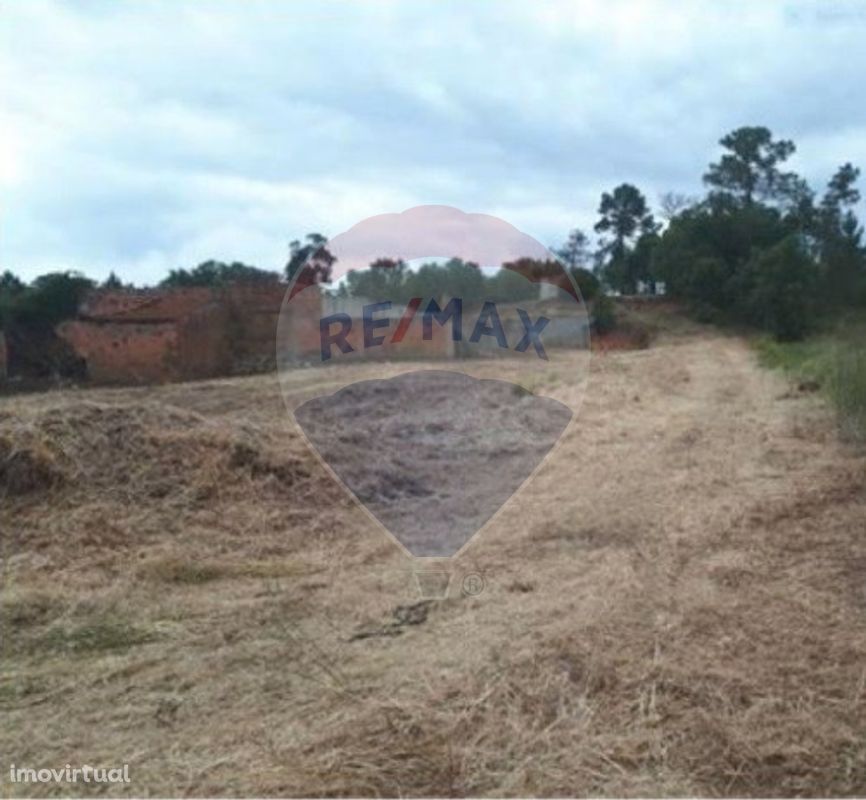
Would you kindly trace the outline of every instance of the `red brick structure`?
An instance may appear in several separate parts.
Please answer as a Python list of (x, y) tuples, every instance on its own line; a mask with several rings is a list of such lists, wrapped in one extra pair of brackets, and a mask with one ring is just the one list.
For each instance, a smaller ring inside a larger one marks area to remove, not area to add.
[[(93, 292), (81, 305), (77, 319), (62, 323), (56, 332), (85, 360), (88, 378), (99, 383), (145, 383), (195, 379), (273, 368), (275, 361), (277, 324), (286, 286), (276, 282), (250, 284), (236, 284), (218, 288), (194, 287), (163, 290), (104, 290)], [(300, 328), (317, 331), (321, 307), (321, 297), (316, 287), (292, 301), (290, 311)], [(295, 343), (297, 358), (318, 354), (319, 342), (308, 337)]]

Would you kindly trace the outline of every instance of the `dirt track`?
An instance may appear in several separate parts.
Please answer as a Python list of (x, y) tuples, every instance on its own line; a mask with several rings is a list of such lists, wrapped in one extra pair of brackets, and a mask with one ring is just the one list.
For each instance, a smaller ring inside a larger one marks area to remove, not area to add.
[[(8, 498), (0, 512), (5, 559), (2, 753), (20, 766), (131, 762), (131, 794), (724, 795), (866, 795), (866, 461), (836, 442), (831, 418), (816, 396), (792, 391), (778, 375), (760, 370), (744, 341), (705, 332), (661, 342), (650, 350), (597, 356), (577, 425), (528, 487), (456, 561), (450, 599), (416, 606), (410, 563), (334, 485), (291, 435), (273, 379), (256, 378), (142, 390), (104, 391), (9, 400), (0, 404), (0, 433), (37, 451), (42, 429), (70, 417), (57, 467), (64, 484)], [(562, 368), (546, 389), (566, 405), (579, 394)], [(469, 572), (483, 573), (486, 590), (469, 598), (459, 588)], [(99, 441), (134, 441), (128, 455), (100, 456)], [(157, 465), (116, 489), (112, 483), (144, 458)], [(124, 429), (115, 406), (138, 422)], [(41, 792), (4, 783), (11, 795)], [(89, 463), (86, 486), (73, 466)], [(114, 434), (93, 425), (105, 415)]]

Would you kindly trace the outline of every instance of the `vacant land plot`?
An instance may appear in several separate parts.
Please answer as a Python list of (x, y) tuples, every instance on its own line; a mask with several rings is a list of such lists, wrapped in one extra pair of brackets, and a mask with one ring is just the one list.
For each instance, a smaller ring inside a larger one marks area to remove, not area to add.
[[(533, 480), (455, 561), (452, 594), (442, 602), (418, 602), (410, 561), (344, 493), (309, 452), (288, 419), (274, 378), (261, 377), (131, 390), (67, 392), (7, 399), (0, 404), (0, 529), (3, 539), (2, 663), (0, 748), (7, 766), (130, 765), (129, 795), (683, 795), (866, 794), (866, 468), (861, 453), (837, 441), (831, 414), (815, 393), (796, 391), (778, 373), (762, 370), (745, 342), (706, 331), (679, 338), (661, 337), (651, 349), (597, 356), (576, 424)], [(561, 366), (542, 390), (568, 406), (582, 393)], [(68, 791), (63, 787), (10, 784), (3, 768), (4, 793), (15, 795)], [(482, 573), (485, 591), (470, 597), (459, 590), (463, 574)]]

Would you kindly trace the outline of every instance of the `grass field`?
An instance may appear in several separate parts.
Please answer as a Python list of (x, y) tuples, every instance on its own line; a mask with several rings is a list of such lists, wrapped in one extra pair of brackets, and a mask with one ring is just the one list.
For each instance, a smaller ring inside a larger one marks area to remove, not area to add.
[[(274, 376), (262, 376), (136, 389), (70, 390), (0, 399), (0, 526), (3, 562), (0, 775), (5, 796), (105, 793), (104, 787), (9, 783), (8, 766), (129, 765), (132, 783), (109, 791), (130, 796), (635, 795), (783, 796), (866, 795), (866, 464), (860, 449), (839, 440), (832, 413), (818, 392), (798, 391), (781, 372), (762, 368), (747, 341), (690, 325), (661, 327), (648, 349), (597, 354), (585, 388), (565, 362), (544, 390), (567, 406), (583, 398), (578, 418), (533, 480), (452, 564), (452, 591), (440, 602), (419, 599), (410, 561), (331, 479), (308, 450), (287, 417)], [(461, 591), (464, 576), (478, 573), (485, 582), (480, 594)], [(298, 373), (298, 392), (309, 391), (309, 374)]]
[(866, 440), (866, 320), (851, 318), (836, 323), (819, 334), (801, 342), (778, 342), (766, 337), (758, 340), (757, 347), (762, 363), (768, 366), (781, 369), (804, 384), (816, 389), (822, 389), (837, 409), (839, 429), (844, 437), (856, 440)]

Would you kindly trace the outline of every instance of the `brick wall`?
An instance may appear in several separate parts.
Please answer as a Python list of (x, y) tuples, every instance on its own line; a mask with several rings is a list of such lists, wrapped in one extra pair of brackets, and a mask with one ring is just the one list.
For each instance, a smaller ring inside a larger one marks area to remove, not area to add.
[(232, 370), (233, 356), (231, 329), (228, 324), (229, 316), (229, 309), (224, 303), (212, 302), (192, 313), (176, 324), (177, 332), (177, 339), (174, 351), (169, 355), (173, 369), (182, 379), (196, 379), (230, 374)]
[(101, 320), (115, 319), (119, 321), (164, 321), (181, 320), (209, 303), (219, 302), (222, 290), (205, 287), (185, 287), (168, 290), (150, 289), (146, 290), (104, 290), (92, 292), (86, 297), (79, 310), (79, 316), (90, 319)]
[(275, 368), (275, 341), (280, 310), (286, 289), (284, 284), (236, 284), (226, 288), (226, 303), (229, 313), (227, 323), (231, 340), (232, 358), (232, 372), (249, 372)]
[[(59, 325), (58, 332), (86, 362), (88, 375), (93, 381), (103, 383), (144, 383), (203, 378), (259, 369), (274, 368), (277, 325), (286, 287), (279, 283), (234, 285), (218, 289), (195, 287), (166, 290), (124, 291), (101, 291), (92, 293), (81, 306), (79, 318)], [(292, 352), (299, 359), (319, 352), (318, 329), (321, 298), (317, 287), (312, 287), (293, 300), (290, 310), (291, 325), (299, 334), (292, 338)]]
[(97, 322), (74, 320), (60, 324), (58, 334), (73, 346), (75, 351), (86, 360), (88, 378), (99, 383), (146, 383), (176, 380), (183, 377), (174, 355), (177, 348), (178, 329), (176, 323), (135, 323)]
[(288, 307), (283, 328), (280, 332), (284, 339), (283, 354), (295, 359), (317, 361), (320, 356), (319, 322), (322, 314), (322, 298), (317, 286), (309, 286), (293, 296)]

